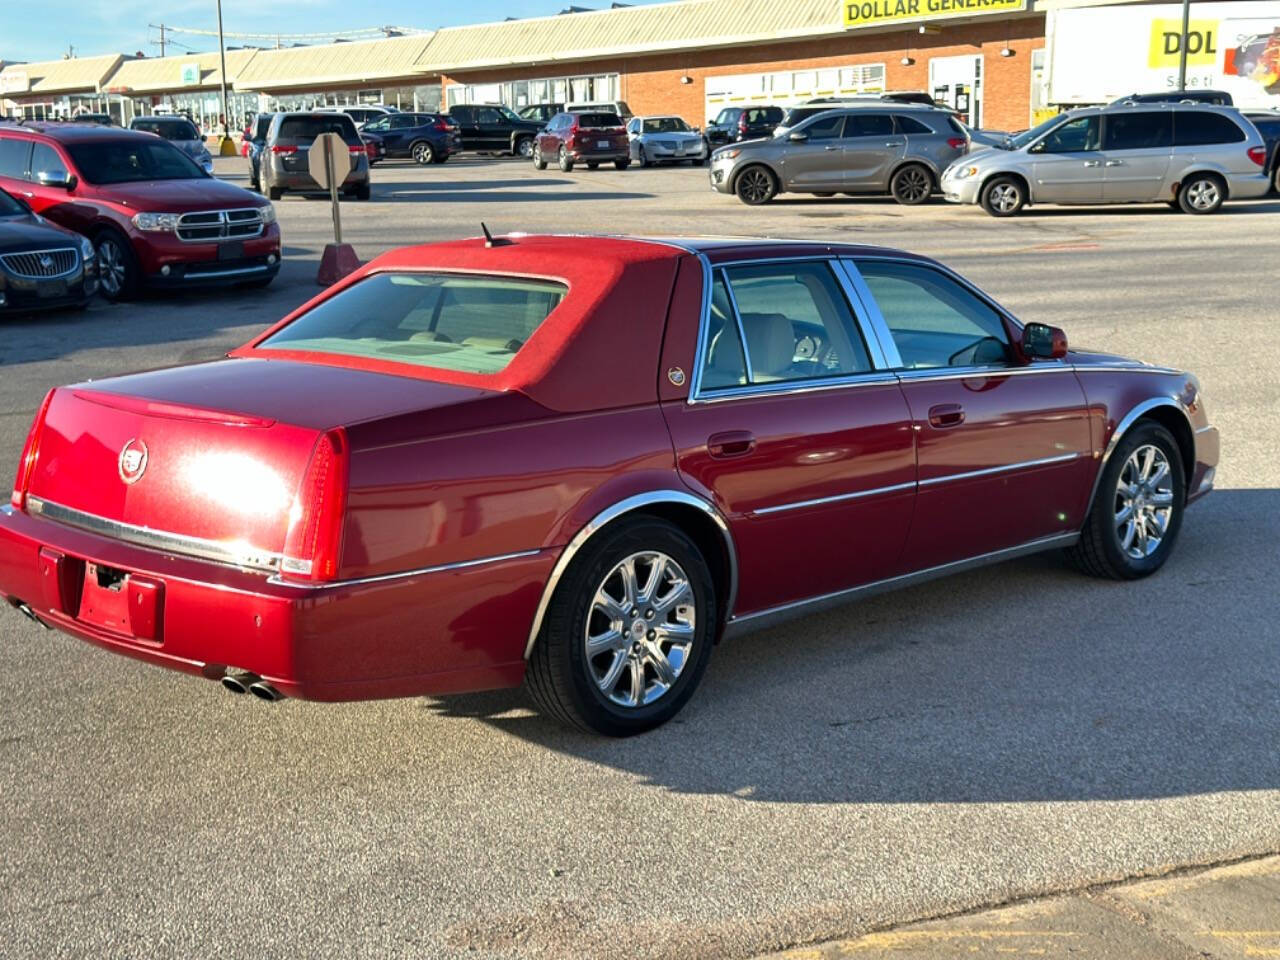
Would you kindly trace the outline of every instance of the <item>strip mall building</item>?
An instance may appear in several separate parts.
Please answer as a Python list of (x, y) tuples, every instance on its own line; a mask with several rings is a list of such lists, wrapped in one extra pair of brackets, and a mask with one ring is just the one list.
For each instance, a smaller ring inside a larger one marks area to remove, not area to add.
[[(1169, 85), (1176, 72), (1178, 35), (1170, 42), (1170, 22), (1180, 19), (1180, 5), (1097, 0), (680, 0), (673, 2), (448, 28), (404, 37), (273, 50), (229, 51), (226, 78), (234, 120), (254, 111), (361, 103), (387, 103), (405, 109), (433, 110), (460, 103), (501, 102), (518, 109), (537, 102), (581, 103), (623, 99), (636, 114), (676, 113), (699, 125), (727, 106), (798, 103), (811, 98), (895, 90), (924, 90), (968, 115), (974, 125), (1009, 130), (1025, 129), (1047, 111)], [(208, 54), (152, 59), (116, 55), (49, 63), (8, 63), (0, 72), (0, 112), (29, 117), (66, 116), (79, 111), (109, 112), (120, 122), (162, 109), (182, 109), (205, 121), (221, 112), (218, 56)], [(1269, 79), (1270, 62), (1280, 63), (1280, 0), (1202, 0), (1192, 5), (1191, 84), (1229, 87), (1242, 102), (1280, 104), (1280, 82)]]

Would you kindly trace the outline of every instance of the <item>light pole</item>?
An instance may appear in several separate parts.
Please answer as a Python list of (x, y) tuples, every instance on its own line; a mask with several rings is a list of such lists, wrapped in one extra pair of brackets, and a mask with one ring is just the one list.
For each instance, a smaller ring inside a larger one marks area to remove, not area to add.
[(224, 156), (234, 156), (236, 152), (229, 133), (230, 118), (227, 93), (227, 83), (225, 49), (221, 0), (216, 0), (220, 62), (220, 80), (223, 123), (222, 135), (219, 142), (219, 155)]
[(1183, 0), (1182, 7), (1182, 23), (1180, 43), (1178, 86), (1178, 91), (1184, 91), (1186, 87), (1186, 77), (1188, 54), (1189, 32), (1190, 0)]

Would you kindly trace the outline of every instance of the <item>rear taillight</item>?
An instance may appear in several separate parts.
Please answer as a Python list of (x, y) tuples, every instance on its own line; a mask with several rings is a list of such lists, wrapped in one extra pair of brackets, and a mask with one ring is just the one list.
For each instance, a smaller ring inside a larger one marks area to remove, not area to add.
[(448, 124), (442, 119), (437, 119), (435, 123), (432, 125), (432, 129), (439, 131), (443, 131), (447, 132), (450, 128)]
[(1266, 159), (1266, 146), (1255, 146), (1248, 148), (1247, 152), (1250, 159), (1259, 166), (1264, 166)]
[(280, 568), (282, 576), (305, 581), (329, 581), (336, 578), (340, 561), (347, 495), (349, 450), (344, 430), (338, 428), (323, 434), (316, 444), (292, 509)]
[(25, 509), (26, 496), (38, 457), (40, 441), (46, 415), (52, 399), (57, 389), (48, 391), (40, 406), (30, 429), (19, 460), (10, 503), (18, 509)]
[(273, 145), (270, 151), (274, 154), (294, 154), (298, 152), (298, 147), (295, 145)]
[(746, 132), (748, 129), (748, 125), (745, 117), (739, 119), (738, 125), (738, 129), (742, 132)]
[(351, 154), (355, 155), (367, 153), (368, 147), (362, 143), (358, 145), (349, 145), (348, 152)]
[(968, 142), (965, 138), (959, 137), (955, 137), (947, 139), (947, 145), (953, 149), (961, 149), (965, 147)]

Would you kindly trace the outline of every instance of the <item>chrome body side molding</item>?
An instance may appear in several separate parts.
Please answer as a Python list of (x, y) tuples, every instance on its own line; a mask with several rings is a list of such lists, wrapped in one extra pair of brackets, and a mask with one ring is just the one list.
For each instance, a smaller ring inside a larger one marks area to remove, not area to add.
[(727, 522), (712, 504), (685, 491), (663, 489), (636, 495), (617, 502), (599, 513), (580, 530), (563, 549), (547, 580), (534, 617), (524, 654), (526, 661), (530, 657), (555, 590), (573, 559), (593, 536), (610, 523), (628, 513), (653, 505), (674, 504), (693, 507), (703, 512), (713, 521), (723, 537), (728, 561), (730, 583), (725, 608), (727, 618), (731, 617), (736, 598), (738, 574), (736, 549)]
[(1079, 540), (1079, 533), (1075, 531), (1032, 540), (1016, 546), (843, 590), (782, 605), (728, 620), (724, 634), (725, 639), (736, 637), (783, 623), (793, 619), (834, 608), (850, 602), (877, 594), (926, 582), (933, 579), (1040, 552), (1074, 545)]
[(285, 579), (276, 574), (268, 578), (268, 584), (304, 590), (326, 590), (396, 581), (445, 572), (463, 570), (518, 559), (531, 557), (542, 553), (542, 549), (532, 549), (463, 561), (459, 561), (392, 573), (333, 581), (321, 581), (312, 583)]

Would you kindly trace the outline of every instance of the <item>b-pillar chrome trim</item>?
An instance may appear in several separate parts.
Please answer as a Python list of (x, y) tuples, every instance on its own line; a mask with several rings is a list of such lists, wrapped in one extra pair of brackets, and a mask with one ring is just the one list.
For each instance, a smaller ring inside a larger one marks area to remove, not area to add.
[(590, 538), (610, 523), (628, 513), (653, 505), (672, 504), (694, 507), (707, 515), (722, 533), (728, 561), (729, 585), (725, 608), (726, 621), (731, 617), (736, 599), (738, 572), (736, 549), (727, 522), (714, 506), (703, 499), (683, 491), (665, 489), (636, 495), (617, 502), (599, 513), (578, 532), (564, 548), (547, 581), (536, 611), (524, 654), (526, 660), (530, 657), (555, 590), (571, 562)]

